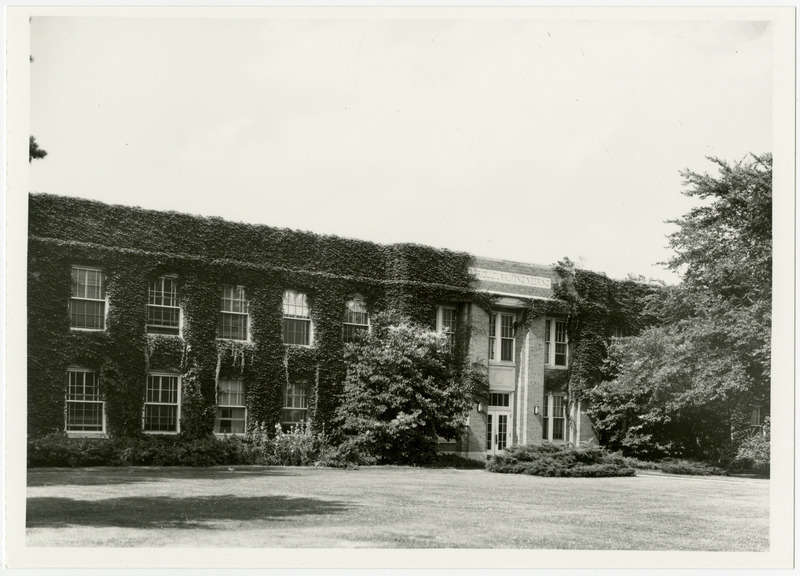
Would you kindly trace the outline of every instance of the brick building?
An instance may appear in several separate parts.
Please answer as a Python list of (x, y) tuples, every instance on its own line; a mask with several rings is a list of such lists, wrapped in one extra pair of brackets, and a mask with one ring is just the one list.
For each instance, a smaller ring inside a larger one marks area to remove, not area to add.
[(553, 294), (558, 277), (552, 267), (484, 258), (416, 245), (378, 245), (373, 243), (173, 213), (152, 211), (35, 193), (29, 199), (28, 318), (28, 433), (34, 436), (62, 430), (73, 436), (204, 431), (220, 434), (244, 432), (249, 422), (290, 424), (309, 418), (330, 423), (343, 378), (342, 347), (359, 330), (369, 328), (371, 314), (391, 306), (450, 335), (459, 351), (487, 368), (491, 391), (487, 402), (474, 405), (461, 439), (440, 445), (440, 449), (480, 459), (515, 443), (568, 442), (579, 445), (598, 441), (579, 403), (569, 401), (567, 387), (570, 352), (565, 311)]

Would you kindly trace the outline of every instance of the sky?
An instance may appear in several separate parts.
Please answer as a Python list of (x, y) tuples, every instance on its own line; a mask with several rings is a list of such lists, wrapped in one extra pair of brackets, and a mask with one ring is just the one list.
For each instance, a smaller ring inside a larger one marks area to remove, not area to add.
[(523, 18), (381, 18), (366, 10), (360, 18), (144, 18), (34, 17), (31, 23), (30, 131), (49, 155), (30, 164), (30, 190), (370, 240), (382, 243), (413, 242), (511, 260), (551, 265), (566, 256), (584, 267), (620, 279), (632, 274), (675, 282), (677, 277), (658, 264), (670, 258), (666, 237), (676, 227), (665, 222), (685, 214), (697, 201), (683, 196), (681, 170), (716, 171), (707, 155), (731, 161), (772, 150), (772, 28), (768, 22), (724, 20), (591, 20), (539, 19), (535, 10)]

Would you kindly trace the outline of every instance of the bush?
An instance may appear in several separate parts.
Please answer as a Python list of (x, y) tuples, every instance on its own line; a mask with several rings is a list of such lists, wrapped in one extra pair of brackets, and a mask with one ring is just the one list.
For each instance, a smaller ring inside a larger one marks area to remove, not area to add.
[(233, 437), (222, 439), (211, 437), (200, 439), (188, 439), (177, 436), (145, 436), (138, 438), (111, 439), (105, 438), (70, 438), (65, 434), (53, 434), (28, 440), (27, 467), (80, 467), (103, 466), (206, 466), (244, 464), (244, 447), (241, 439)]
[(428, 467), (435, 468), (446, 468), (469, 469), (484, 469), (486, 466), (485, 461), (465, 457), (452, 453), (439, 453), (436, 458)]
[(764, 423), (763, 431), (753, 435), (746, 439), (739, 448), (736, 459), (740, 461), (760, 472), (768, 472), (770, 467), (770, 420), (767, 416)]
[(339, 445), (331, 445), (325, 448), (314, 465), (320, 466), (340, 468), (356, 468), (363, 465), (371, 465), (376, 463), (376, 459), (370, 452), (362, 439), (357, 437), (347, 439)]
[(724, 469), (705, 462), (692, 460), (680, 459), (675, 459), (667, 458), (658, 463), (658, 469), (666, 473), (672, 474), (691, 475), (726, 475), (727, 471)]
[(107, 439), (71, 439), (64, 433), (55, 433), (31, 440), (27, 444), (27, 467), (34, 467), (51, 466), (58, 467), (79, 467), (108, 465), (112, 457), (113, 447)]
[(315, 464), (328, 445), (325, 435), (314, 431), (310, 422), (293, 425), (288, 432), (284, 432), (280, 425), (274, 427), (275, 434), (270, 436), (268, 427), (263, 424), (252, 429), (245, 438), (246, 450), (246, 459), (249, 463), (261, 465), (308, 466)]
[(553, 477), (590, 477), (613, 476), (635, 476), (635, 470), (629, 467), (622, 456), (609, 453), (598, 447), (577, 448), (547, 444), (540, 445), (512, 446), (504, 454), (491, 457), (486, 464), (486, 469), (492, 472), (524, 474)]

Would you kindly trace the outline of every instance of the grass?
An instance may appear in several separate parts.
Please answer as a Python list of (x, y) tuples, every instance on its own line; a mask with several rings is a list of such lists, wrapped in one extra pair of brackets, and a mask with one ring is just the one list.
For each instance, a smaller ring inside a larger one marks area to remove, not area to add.
[(269, 467), (166, 468), (138, 467), (126, 468), (28, 469), (27, 538), (28, 546), (114, 546), (480, 548), (768, 551), (768, 480), (650, 475), (621, 478), (553, 478), (492, 474), (482, 470), (430, 469), (399, 467), (365, 467), (357, 470)]

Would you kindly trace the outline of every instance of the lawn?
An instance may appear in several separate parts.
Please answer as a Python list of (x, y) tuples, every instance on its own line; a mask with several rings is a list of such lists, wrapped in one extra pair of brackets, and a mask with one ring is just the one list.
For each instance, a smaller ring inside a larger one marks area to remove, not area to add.
[(248, 466), (229, 468), (132, 468), (32, 469), (27, 472), (27, 545), (32, 546), (104, 546), (461, 548), (766, 551), (769, 547), (769, 481), (760, 479), (674, 476), (647, 474), (626, 478), (547, 478), (489, 473), (482, 470), (424, 469), (401, 467), (366, 467), (356, 470)]

